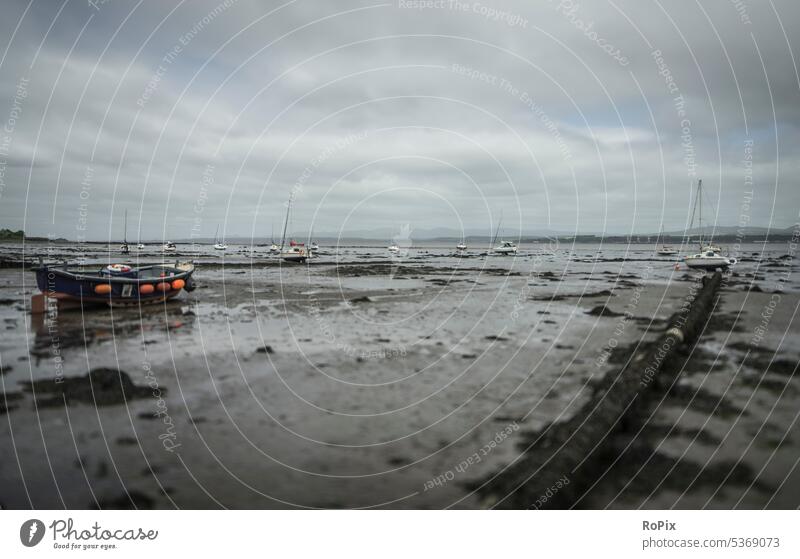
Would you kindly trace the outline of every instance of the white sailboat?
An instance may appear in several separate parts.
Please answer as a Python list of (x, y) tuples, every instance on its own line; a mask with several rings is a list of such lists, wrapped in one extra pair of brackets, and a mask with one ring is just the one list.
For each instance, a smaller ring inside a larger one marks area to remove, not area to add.
[(387, 251), (393, 254), (395, 254), (399, 253), (401, 249), (400, 248), (396, 243), (392, 243), (387, 247)]
[[(675, 248), (670, 245), (663, 243), (660, 248), (657, 249), (656, 254), (660, 256), (674, 256), (678, 254), (678, 252)], [(662, 225), (661, 231), (659, 236), (660, 240), (664, 235), (663, 227)]]
[(699, 180), (697, 193), (690, 223), (690, 230), (694, 222), (695, 209), (698, 211), (698, 220), (700, 232), (700, 252), (696, 254), (687, 256), (683, 259), (688, 268), (708, 270), (726, 269), (736, 263), (736, 259), (723, 256), (720, 249), (712, 244), (710, 239), (708, 244), (704, 246), (702, 236), (702, 180)]
[(274, 224), (273, 226), (271, 236), (271, 245), (269, 249), (270, 254), (275, 255), (279, 255), (281, 251), (280, 247), (275, 243), (274, 236)]
[(227, 245), (222, 242), (218, 240), (219, 226), (218, 224), (217, 229), (215, 234), (214, 241), (215, 241), (213, 247), (216, 250), (220, 250), (224, 251), (228, 248)]
[(172, 241), (168, 241), (166, 242), (165, 242), (162, 248), (164, 253), (173, 253), (177, 251), (177, 247), (176, 247), (175, 243), (171, 242)]
[(287, 208), (280, 250), (280, 258), (286, 262), (299, 263), (304, 263), (307, 259), (311, 258), (311, 254), (303, 243), (298, 243), (292, 239), (286, 248), (286, 236), (289, 220), (292, 202), (291, 194), (287, 204)]
[(458, 244), (457, 243), (456, 249), (458, 253), (464, 252), (467, 250), (467, 246), (464, 241), (463, 241)]
[(500, 244), (493, 249), (494, 252), (503, 255), (507, 255), (511, 254), (516, 255), (518, 249), (516, 245), (511, 241), (507, 241), (503, 240)]
[(492, 252), (497, 254), (504, 255), (515, 255), (517, 252), (517, 246), (511, 241), (501, 240), (500, 245), (496, 245), (498, 235), (500, 230), (502, 219), (502, 215), (501, 215), (496, 232), (494, 238), (492, 242), (493, 247)]

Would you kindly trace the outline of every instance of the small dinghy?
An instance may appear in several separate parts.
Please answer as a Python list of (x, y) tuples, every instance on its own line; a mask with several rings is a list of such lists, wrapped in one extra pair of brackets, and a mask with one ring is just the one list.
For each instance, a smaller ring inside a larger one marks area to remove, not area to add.
[(114, 264), (92, 271), (76, 266), (40, 264), (35, 270), (38, 286), (44, 296), (61, 300), (113, 305), (131, 305), (161, 302), (175, 297), (183, 290), (189, 292), (195, 289), (192, 277), (195, 266), (191, 263), (178, 264), (173, 265), (154, 264), (135, 268), (125, 264)]

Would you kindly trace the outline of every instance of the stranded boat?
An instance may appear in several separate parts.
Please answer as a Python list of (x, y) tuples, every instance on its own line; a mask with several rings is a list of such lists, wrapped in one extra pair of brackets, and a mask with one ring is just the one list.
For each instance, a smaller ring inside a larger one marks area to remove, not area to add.
[(288, 248), (286, 246), (286, 235), (289, 222), (293, 196), (291, 194), (287, 206), (287, 210), (285, 219), (279, 256), (283, 261), (293, 263), (303, 263), (312, 257), (312, 253), (307, 248), (304, 243), (299, 243), (291, 239)]
[(311, 258), (311, 254), (304, 243), (298, 243), (292, 240), (289, 245), (288, 249), (281, 251), (280, 254), (281, 259), (287, 262), (302, 263)]
[(223, 251), (227, 249), (227, 244), (218, 239), (219, 228), (218, 224), (217, 230), (215, 234), (213, 247), (215, 250), (219, 250)]
[(501, 244), (493, 249), (493, 252), (499, 254), (517, 254), (517, 246), (513, 242), (509, 241), (501, 241)]
[(678, 251), (672, 247), (668, 245), (664, 245), (659, 249), (657, 251), (657, 255), (662, 256), (674, 256), (678, 254)]
[(737, 259), (724, 256), (719, 252), (714, 250), (704, 250), (706, 251), (693, 255), (687, 256), (683, 259), (688, 268), (709, 270), (725, 269), (735, 264)]
[(492, 252), (496, 254), (505, 255), (516, 255), (517, 251), (517, 246), (513, 242), (501, 240), (500, 246), (495, 246), (498, 237), (500, 232), (502, 220), (502, 212), (500, 218), (498, 222), (498, 226), (492, 241)]
[(702, 191), (702, 180), (699, 181), (690, 223), (690, 229), (694, 222), (695, 211), (697, 211), (700, 234), (699, 246), (700, 245), (699, 253), (684, 257), (684, 263), (690, 268), (708, 270), (725, 269), (737, 263), (735, 258), (726, 257), (721, 254), (721, 249), (713, 245), (712, 240), (709, 239), (708, 244), (704, 245), (702, 236), (703, 232), (702, 225), (702, 204), (703, 200)]
[(174, 265), (153, 264), (135, 268), (125, 264), (112, 264), (93, 271), (78, 266), (56, 265), (47, 265), (42, 263), (35, 269), (38, 287), (44, 296), (62, 300), (113, 305), (133, 305), (143, 303), (158, 303), (175, 297), (183, 290), (189, 292), (195, 289), (192, 277), (195, 266), (191, 263), (176, 264)]

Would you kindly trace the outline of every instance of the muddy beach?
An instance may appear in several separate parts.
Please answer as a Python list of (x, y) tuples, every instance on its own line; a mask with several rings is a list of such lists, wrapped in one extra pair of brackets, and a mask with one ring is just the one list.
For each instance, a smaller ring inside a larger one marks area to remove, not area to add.
[[(502, 494), (486, 489), (543, 448), (543, 432), (572, 418), (594, 400), (597, 386), (618, 374), (628, 357), (662, 335), (703, 274), (674, 268), (674, 259), (653, 257), (651, 247), (618, 245), (523, 246), (517, 258), (489, 256), (478, 249), (459, 259), (447, 246), (418, 246), (401, 258), (389, 258), (380, 247), (323, 247), (323, 256), (308, 265), (285, 266), (248, 247), (232, 247), (223, 259), (202, 248), (180, 247), (175, 259), (195, 259), (197, 291), (149, 308), (95, 309), (34, 316), (28, 312), (30, 296), (37, 291), (30, 267), (40, 254), (52, 259), (82, 259), (87, 267), (102, 265), (111, 257), (99, 248), (77, 253), (68, 245), (0, 246), (1, 385), (0, 436), (7, 459), (0, 466), (0, 505), (6, 508), (347, 508), (358, 507), (425, 508), (545, 507), (540, 494), (527, 487), (505, 487)], [(800, 442), (797, 425), (799, 268), (784, 244), (746, 246), (734, 271), (724, 277), (711, 316), (695, 344), (682, 351), (674, 379), (650, 392), (630, 428), (611, 431), (603, 448), (561, 478), (564, 501), (545, 499), (551, 506), (589, 508), (620, 507), (797, 507), (800, 481), (794, 467)], [(156, 252), (141, 254), (143, 262), (160, 258)]]

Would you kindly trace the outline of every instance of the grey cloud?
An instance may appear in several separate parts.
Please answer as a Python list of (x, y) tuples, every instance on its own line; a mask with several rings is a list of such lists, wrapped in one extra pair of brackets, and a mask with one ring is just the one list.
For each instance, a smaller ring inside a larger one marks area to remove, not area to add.
[[(94, 11), (69, 3), (42, 42), (56, 12), (37, 5), (26, 14), (0, 69), (0, 122), (7, 120), (20, 77), (29, 76), (28, 94), (10, 140), (0, 204), (2, 227), (25, 228), (31, 233), (73, 237), (88, 168), (91, 175), (89, 238), (119, 237), (122, 213), (127, 207), (146, 238), (189, 237), (198, 198), (208, 196), (202, 227), (209, 236), (219, 222), (226, 222), (226, 235), (268, 235), (292, 189), (301, 181), (293, 223), (318, 230), (361, 229), (410, 220), (415, 228), (458, 227), (459, 216), (468, 229), (484, 228), (502, 212), (528, 229), (625, 232), (682, 227), (688, 210), (690, 185), (702, 175), (723, 226), (737, 223), (744, 189), (744, 141), (755, 142), (753, 224), (786, 227), (797, 220), (800, 197), (797, 181), (800, 86), (795, 66), (800, 5), (780, 0), (772, 7), (748, 5), (747, 23), (731, 2), (720, 0), (695, 5), (637, 1), (585, 3), (540, 2), (480, 2), (528, 21), (514, 26), (470, 10), (413, 10), (361, 1), (291, 3), (262, 18), (279, 3), (235, 2), (222, 11), (214, 0), (177, 5), (111, 2)], [(9, 38), (25, 7), (14, 2), (1, 25)], [(684, 118), (689, 119), (690, 149), (697, 166), (697, 177), (687, 173)], [(670, 91), (651, 51), (658, 49), (678, 89)], [(204, 188), (203, 172), (212, 164), (214, 183)], [(596, 43), (618, 48), (624, 65)], [(675, 94), (683, 95), (685, 116), (677, 114)], [(84, 35), (68, 51), (91, 15)], [(40, 43), (42, 48), (32, 68), (28, 68)]]

